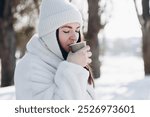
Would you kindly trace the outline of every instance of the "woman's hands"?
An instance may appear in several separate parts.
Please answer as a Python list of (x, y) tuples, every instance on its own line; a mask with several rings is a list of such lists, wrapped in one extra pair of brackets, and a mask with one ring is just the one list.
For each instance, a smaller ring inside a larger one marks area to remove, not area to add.
[(67, 59), (68, 62), (71, 62), (82, 66), (83, 67), (84, 67), (93, 61), (91, 60), (90, 56), (91, 58), (92, 54), (90, 50), (90, 46), (85, 46), (85, 47), (81, 49), (74, 53), (70, 52), (69, 53)]

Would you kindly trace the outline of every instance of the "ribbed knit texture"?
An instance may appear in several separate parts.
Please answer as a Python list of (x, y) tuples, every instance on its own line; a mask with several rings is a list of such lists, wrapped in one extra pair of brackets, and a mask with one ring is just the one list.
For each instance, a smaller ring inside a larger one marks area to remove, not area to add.
[(42, 0), (41, 6), (40, 9), (39, 23), (38, 28), (38, 33), (40, 37), (41, 37), (53, 31), (55, 31), (60, 27), (68, 23), (78, 22), (82, 27), (82, 18), (80, 13), (77, 8), (72, 5), (72, 4), (67, 1), (63, 0)]

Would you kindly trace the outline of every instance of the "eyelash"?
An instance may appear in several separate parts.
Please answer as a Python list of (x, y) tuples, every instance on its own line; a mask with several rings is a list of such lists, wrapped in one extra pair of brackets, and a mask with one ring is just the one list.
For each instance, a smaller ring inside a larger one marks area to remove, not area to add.
[(69, 31), (62, 31), (65, 33), (69, 33)]
[[(71, 31), (62, 31), (65, 33), (69, 33)], [(76, 31), (74, 32), (79, 33), (81, 31)]]

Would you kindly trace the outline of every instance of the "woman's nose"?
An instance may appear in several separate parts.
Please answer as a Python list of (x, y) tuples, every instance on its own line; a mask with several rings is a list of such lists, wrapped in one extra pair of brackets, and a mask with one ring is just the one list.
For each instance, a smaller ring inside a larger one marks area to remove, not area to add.
[(74, 41), (78, 40), (78, 36), (79, 34), (73, 31), (72, 32), (70, 38), (71, 39)]

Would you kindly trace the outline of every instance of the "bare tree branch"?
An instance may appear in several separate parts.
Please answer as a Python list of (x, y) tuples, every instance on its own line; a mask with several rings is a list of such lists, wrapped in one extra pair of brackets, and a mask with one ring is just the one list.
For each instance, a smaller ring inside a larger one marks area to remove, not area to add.
[(138, 10), (138, 9), (137, 5), (136, 0), (134, 0), (134, 4), (136, 12), (139, 22), (141, 25), (142, 27), (144, 23), (144, 20), (140, 14)]

